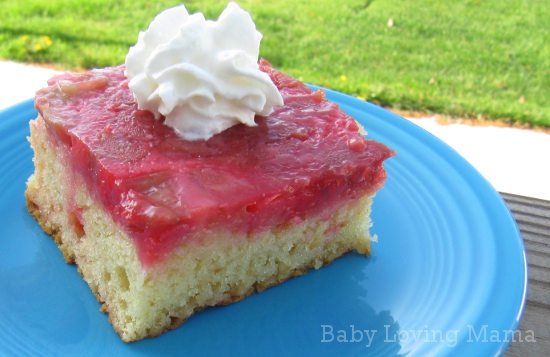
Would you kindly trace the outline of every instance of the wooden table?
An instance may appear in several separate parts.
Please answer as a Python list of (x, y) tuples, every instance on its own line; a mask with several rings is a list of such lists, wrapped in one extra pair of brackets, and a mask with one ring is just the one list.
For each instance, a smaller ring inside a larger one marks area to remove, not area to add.
[(534, 334), (535, 342), (513, 341), (504, 356), (513, 357), (550, 356), (550, 201), (541, 200), (504, 193), (501, 193), (517, 222), (523, 238), (527, 254), (529, 273), (528, 299), (518, 334), (524, 337), (528, 334)]

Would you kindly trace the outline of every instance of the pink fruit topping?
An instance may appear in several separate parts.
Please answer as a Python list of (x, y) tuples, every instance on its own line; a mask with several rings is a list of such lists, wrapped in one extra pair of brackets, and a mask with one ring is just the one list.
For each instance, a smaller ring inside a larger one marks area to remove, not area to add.
[(289, 222), (298, 222), (318, 214), (330, 215), (333, 209), (366, 194), (372, 194), (382, 186), (386, 176), (383, 161), (394, 154), (392, 150), (361, 135), (355, 121), (326, 99), (322, 91), (313, 92), (301, 82), (274, 69), (263, 59), (259, 64), (278, 87), (286, 105), (277, 107), (269, 117), (256, 117), (257, 127), (237, 125), (205, 141), (185, 141), (149, 112), (138, 110), (127, 84), (123, 66), (92, 71), (81, 74), (67, 74), (51, 78), (48, 87), (36, 93), (36, 106), (60, 144), (66, 148), (72, 166), (84, 179), (90, 191), (135, 242), (139, 256), (145, 267), (161, 261), (172, 249), (190, 239), (200, 239), (206, 230), (224, 229), (238, 232), (251, 233), (268, 229)]

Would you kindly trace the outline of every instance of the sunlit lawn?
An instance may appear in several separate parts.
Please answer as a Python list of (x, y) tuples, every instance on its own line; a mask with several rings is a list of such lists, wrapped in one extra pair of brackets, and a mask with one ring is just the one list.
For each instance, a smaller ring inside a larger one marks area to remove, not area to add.
[[(237, 1), (240, 5), (251, 13), (259, 30), (264, 34), (261, 54), (275, 66), (307, 82), (345, 92), (383, 105), (401, 109), (438, 112), (458, 116), (500, 118), (550, 127), (550, 2), (546, 0), (472, 0), (468, 1), (426, 0), (360, 0), (336, 1), (332, 0), (302, 1), (279, 0), (275, 1)], [(144, 30), (158, 12), (179, 2), (167, 1), (54, 0), (42, 1), (1, 0), (0, 5), (0, 58), (28, 62), (52, 63), (63, 68), (87, 68), (108, 66), (122, 63), (129, 47), (135, 43), (139, 31)], [(211, 0), (188, 2), (190, 12), (203, 11), (207, 18), (216, 19), (227, 2)]]

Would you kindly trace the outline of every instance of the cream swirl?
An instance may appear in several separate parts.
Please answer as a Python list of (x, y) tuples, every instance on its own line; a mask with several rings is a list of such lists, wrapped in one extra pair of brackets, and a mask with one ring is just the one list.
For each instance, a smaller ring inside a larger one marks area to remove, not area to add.
[(243, 123), (249, 126), (256, 126), (254, 119), (255, 114), (263, 116), (270, 115), (274, 106), (283, 105), (282, 96), (267, 74), (259, 70), (258, 61), (260, 43), (262, 35), (256, 28), (249, 14), (234, 3), (229, 3), (217, 21), (207, 21), (201, 13), (190, 15), (183, 5), (166, 10), (156, 17), (145, 32), (140, 32), (137, 44), (130, 49), (126, 57), (126, 75), (129, 80), (129, 86), (140, 109), (152, 112), (156, 118), (165, 117), (165, 124), (174, 128), (179, 135), (188, 140), (206, 139), (236, 124)]

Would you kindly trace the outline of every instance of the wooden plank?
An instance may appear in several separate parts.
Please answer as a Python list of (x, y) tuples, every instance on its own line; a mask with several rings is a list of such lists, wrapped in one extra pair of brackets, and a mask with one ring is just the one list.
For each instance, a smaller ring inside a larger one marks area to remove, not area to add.
[[(512, 342), (505, 354), (505, 357), (540, 357), (549, 355), (550, 337), (550, 332), (548, 326), (548, 310), (528, 304), (524, 313), (520, 330), (523, 341), (519, 341), (516, 337), (516, 341)], [(527, 331), (533, 331), (534, 341), (527, 341), (526, 336), (531, 333)], [(518, 332), (516, 336), (520, 336)]]
[[(550, 202), (543, 200), (509, 194), (501, 193), (517, 222), (523, 238), (527, 254), (529, 269), (529, 286), (527, 303), (517, 336), (523, 336), (512, 342), (505, 354), (506, 357), (518, 357), (545, 356), (550, 355)], [(525, 339), (527, 335), (534, 336), (534, 341)]]
[(521, 196), (513, 194), (501, 192), (501, 195), (508, 205), (515, 203), (519, 203), (527, 207), (531, 206), (542, 207), (547, 208), (545, 209), (550, 210), (550, 201), (529, 197)]

